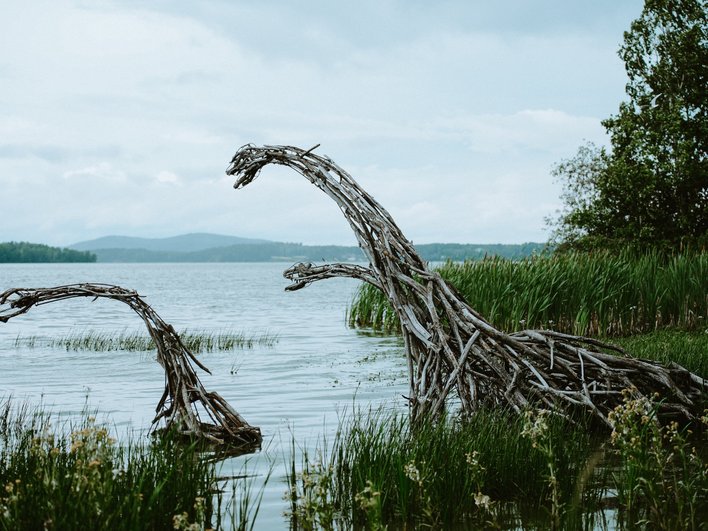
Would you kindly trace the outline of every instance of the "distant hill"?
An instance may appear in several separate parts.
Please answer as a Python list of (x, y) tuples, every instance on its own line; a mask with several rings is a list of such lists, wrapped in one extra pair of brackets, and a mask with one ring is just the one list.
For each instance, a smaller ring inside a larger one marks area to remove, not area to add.
[[(316, 246), (260, 240), (210, 234), (189, 234), (175, 237), (157, 239), (110, 236), (72, 245), (73, 249), (85, 249), (95, 253), (99, 262), (294, 262), (299, 261), (322, 262), (357, 262), (365, 260), (359, 247), (327, 245)], [(478, 259), (491, 255), (517, 259), (543, 251), (544, 244), (536, 243), (514, 244), (467, 244), (435, 243), (415, 246), (425, 261), (436, 261)]]
[(297, 243), (288, 243), (271, 242), (258, 244), (243, 244), (220, 247), (185, 253), (153, 251), (142, 249), (97, 249), (92, 251), (97, 255), (99, 262), (291, 262), (302, 261), (319, 262), (323, 261), (358, 262), (364, 259), (363, 255), (358, 247), (334, 246), (307, 246)]
[(268, 243), (268, 240), (253, 239), (206, 233), (193, 233), (165, 238), (143, 238), (123, 236), (107, 236), (92, 240), (80, 242), (67, 246), (71, 249), (82, 251), (86, 250), (111, 249), (141, 249), (149, 251), (172, 252), (178, 252), (183, 253), (200, 251), (212, 248), (244, 244), (257, 244)]
[(66, 263), (89, 262), (96, 262), (97, 256), (87, 251), (82, 252), (63, 248), (51, 247), (47, 245), (24, 242), (9, 242), (5, 243), (0, 243), (0, 263)]

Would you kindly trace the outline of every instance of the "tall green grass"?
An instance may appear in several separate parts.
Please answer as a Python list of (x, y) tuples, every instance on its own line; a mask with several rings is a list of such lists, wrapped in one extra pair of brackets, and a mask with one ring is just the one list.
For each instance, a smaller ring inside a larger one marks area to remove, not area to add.
[(708, 330), (704, 330), (692, 332), (685, 332), (674, 330), (660, 330), (644, 334), (626, 337), (613, 338), (613, 342), (619, 345), (636, 357), (655, 360), (665, 364), (675, 362), (692, 372), (708, 380)]
[[(645, 397), (635, 398), (629, 388), (625, 393), (623, 403), (608, 416), (614, 427), (610, 440), (618, 463), (612, 477), (621, 510), (621, 522), (628, 528), (645, 528), (675, 530), (695, 530), (708, 528), (708, 463), (705, 459), (706, 439), (700, 440), (687, 428), (680, 428), (676, 421), (663, 426), (657, 420), (658, 403)], [(701, 427), (705, 436), (708, 426), (708, 410), (705, 410)]]
[(17, 530), (56, 529), (132, 530), (139, 529), (197, 529), (214, 528), (251, 529), (257, 513), (261, 495), (252, 493), (249, 485), (232, 485), (234, 494), (242, 498), (228, 503), (222, 516), (223, 486), (217, 478), (217, 465), (207, 457), (196, 444), (186, 445), (168, 436), (157, 439), (148, 444), (131, 441), (122, 445), (111, 437), (107, 428), (96, 423), (94, 417), (86, 415), (76, 424), (53, 426), (54, 419), (41, 411), (32, 411), (26, 407), (14, 408), (8, 400), (0, 404), (0, 529)]
[[(463, 421), (448, 419), (411, 428), (406, 416), (388, 411), (358, 412), (343, 419), (331, 449), (324, 440), (315, 449), (301, 448), (298, 464), (294, 441), (287, 474), (291, 529), (617, 529), (703, 529), (708, 518), (708, 465), (695, 447), (706, 442), (673, 424), (662, 428), (656, 421), (657, 404), (646, 399), (636, 400), (628, 392), (624, 403), (611, 414), (616, 426), (609, 441), (593, 438), (583, 419), (572, 422), (541, 410), (520, 415), (497, 410), (482, 410)], [(708, 428), (708, 411), (704, 422)]]
[[(155, 344), (150, 336), (141, 332), (130, 332), (126, 331), (112, 332), (93, 330), (71, 332), (64, 337), (52, 338), (41, 338), (36, 336), (24, 337), (18, 336), (15, 340), (15, 347), (23, 347), (28, 348), (45, 347), (65, 349), (69, 351), (112, 351), (116, 350), (127, 351), (147, 351), (155, 349)], [(256, 335), (248, 335), (243, 332), (225, 331), (206, 331), (184, 330), (178, 334), (186, 347), (193, 352), (227, 351), (238, 349), (249, 349), (259, 346), (273, 346), (278, 340), (277, 336), (266, 332)]]
[[(674, 327), (686, 330), (707, 329), (708, 305), (708, 253), (687, 253), (668, 256), (655, 252), (639, 255), (629, 252), (618, 254), (598, 252), (535, 256), (518, 262), (495, 257), (462, 263), (447, 263), (438, 269), (439, 273), (460, 291), (470, 305), (499, 329), (513, 331), (528, 328), (546, 328), (586, 336), (620, 336)], [(367, 326), (390, 331), (399, 329), (397, 318), (383, 295), (367, 284), (360, 289), (348, 311), (348, 321), (354, 326)]]
[[(524, 435), (524, 418), (515, 414), (483, 410), (463, 422), (452, 420), (425, 423), (412, 431), (406, 415), (380, 411), (366, 413), (358, 412), (343, 420), (332, 448), (304, 449), (302, 462), (297, 466), (293, 452), (288, 473), (291, 524), (296, 529), (381, 528), (388, 525), (390, 529), (426, 527), (447, 529), (464, 524), (485, 527), (490, 520), (508, 528), (521, 518), (527, 524), (535, 521), (542, 527), (546, 526), (551, 503), (547, 456), (536, 449), (534, 441)], [(582, 425), (573, 425), (556, 416), (547, 423), (555, 449), (552, 460), (554, 469), (564, 471), (558, 475), (560, 497), (557, 501), (567, 507), (567, 515), (583, 506), (591, 513), (595, 502), (578, 491), (579, 482), (587, 481), (584, 472), (587, 459), (594, 449), (590, 432)]]

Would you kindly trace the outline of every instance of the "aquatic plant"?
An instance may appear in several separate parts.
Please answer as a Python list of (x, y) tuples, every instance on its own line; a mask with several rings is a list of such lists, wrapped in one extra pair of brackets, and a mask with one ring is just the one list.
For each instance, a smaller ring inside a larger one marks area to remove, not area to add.
[(655, 360), (667, 364), (674, 362), (704, 378), (708, 378), (708, 329), (691, 332), (685, 332), (678, 330), (660, 330), (649, 333), (624, 337), (613, 338), (613, 342), (620, 346), (637, 357)]
[[(611, 441), (618, 454), (620, 461), (615, 473), (614, 481), (621, 507), (621, 518), (628, 526), (649, 525), (658, 529), (702, 529), (708, 520), (708, 462), (700, 455), (696, 445), (702, 441), (696, 441), (691, 430), (687, 428), (679, 428), (677, 421), (662, 426), (657, 419), (657, 412), (661, 402), (657, 396), (652, 399), (635, 395), (634, 390), (628, 388), (624, 393), (624, 402), (610, 414), (610, 419), (614, 424)], [(704, 431), (708, 426), (708, 409), (702, 419)]]
[(297, 529), (336, 528), (427, 526), (449, 528), (465, 523), (486, 526), (492, 523), (508, 525), (523, 516), (525, 521), (542, 521), (547, 526), (552, 509), (547, 500), (555, 498), (558, 507), (584, 504), (586, 515), (593, 513), (591, 496), (575, 497), (575, 486), (594, 447), (592, 437), (582, 423), (574, 425), (556, 416), (546, 419), (549, 440), (555, 445), (551, 457), (553, 470), (563, 470), (564, 474), (558, 476), (553, 496), (549, 496), (548, 455), (534, 448), (532, 440), (523, 435), (525, 418), (499, 410), (480, 410), (478, 414), (464, 420), (446, 419), (421, 424), (412, 429), (408, 418), (402, 414), (380, 409), (367, 412), (358, 411), (341, 419), (337, 436), (331, 449), (322, 440), (313, 453), (306, 448), (300, 450), (300, 463), (296, 463), (294, 441), (287, 473), (291, 524)]
[[(289, 514), (292, 529), (502, 528), (599, 529), (649, 527), (660, 529), (702, 529), (708, 518), (708, 464), (705, 459), (706, 441), (672, 423), (662, 427), (656, 421), (657, 402), (634, 396), (629, 389), (611, 416), (616, 428), (610, 438), (594, 436), (583, 419), (566, 420), (548, 411), (528, 411), (524, 417), (499, 410), (482, 410), (474, 417), (417, 424), (413, 430), (407, 417), (389, 410), (357, 411), (342, 418), (333, 445), (321, 439), (314, 450), (300, 447), (297, 456), (294, 437), (287, 471)], [(702, 421), (708, 425), (708, 409)]]
[[(708, 317), (708, 253), (687, 253), (668, 256), (657, 252), (640, 255), (630, 252), (616, 254), (597, 252), (544, 255), (516, 261), (496, 257), (461, 263), (448, 262), (436, 270), (458, 290), (475, 309), (497, 327), (510, 332), (530, 328), (548, 328), (563, 332), (587, 336), (619, 336), (675, 327), (687, 330), (705, 330)], [(386, 298), (372, 286), (362, 285), (348, 311), (348, 322), (355, 326), (369, 326), (384, 330), (397, 330), (400, 325)]]
[[(25, 337), (19, 336), (15, 339), (14, 346), (19, 347), (32, 348), (43, 347), (64, 349), (68, 351), (150, 351), (156, 348), (154, 341), (150, 336), (140, 332), (121, 331), (115, 332), (96, 330), (70, 331), (66, 336), (51, 338), (32, 336)], [(260, 346), (270, 347), (276, 344), (278, 340), (277, 336), (268, 332), (250, 335), (243, 332), (224, 330), (219, 331), (186, 329), (177, 333), (187, 349), (196, 353), (200, 352), (227, 351), (238, 349), (250, 349)]]
[[(224, 511), (224, 520), (230, 525), (224, 526), (233, 531), (252, 531), (256, 523), (265, 489), (271, 477), (273, 470), (273, 463), (271, 463), (259, 489), (254, 491), (254, 484), (253, 480), (248, 473), (247, 464), (244, 467), (236, 480), (230, 480), (231, 494)], [(216, 497), (220, 497), (225, 490), (223, 486), (218, 492)]]
[(548, 486), (550, 492), (551, 512), (551, 529), (560, 529), (563, 507), (560, 498), (560, 494), (555, 456), (555, 442), (550, 433), (549, 418), (550, 412), (547, 410), (527, 410), (524, 417), (524, 424), (521, 435), (531, 440), (533, 448), (537, 450), (545, 459), (547, 466), (547, 473), (546, 477)]

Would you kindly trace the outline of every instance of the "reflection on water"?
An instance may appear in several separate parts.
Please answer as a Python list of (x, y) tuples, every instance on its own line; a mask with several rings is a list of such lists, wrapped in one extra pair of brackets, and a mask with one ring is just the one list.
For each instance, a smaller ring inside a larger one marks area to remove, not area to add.
[[(203, 353), (199, 358), (213, 373), (199, 375), (207, 389), (219, 392), (250, 424), (260, 427), (264, 436), (263, 455), (250, 459), (249, 471), (264, 474), (270, 460), (276, 460), (274, 476), (267, 485), (258, 520), (258, 528), (285, 528), (282, 474), (292, 431), (300, 443), (314, 442), (320, 435), (335, 432), (338, 413), (355, 403), (359, 406), (386, 404), (397, 408), (405, 408), (406, 372), (402, 343), (396, 338), (363, 333), (346, 328), (345, 311), (359, 282), (348, 279), (330, 279), (296, 292), (283, 292), (288, 282), (281, 273), (288, 264), (0, 264), (0, 291), (16, 287), (43, 287), (82, 282), (110, 283), (137, 290), (162, 318), (179, 330), (232, 330), (258, 334), (267, 332), (280, 338), (274, 346), (255, 345), (253, 349)], [(107, 415), (119, 434), (128, 430), (139, 433), (147, 431), (163, 388), (164, 373), (151, 353), (70, 351), (53, 348), (15, 348), (16, 337), (52, 338), (80, 330), (143, 331), (141, 320), (123, 303), (107, 300), (76, 299), (45, 305), (0, 326), (0, 395), (42, 403), (63, 414), (77, 414), (88, 405)], [(222, 474), (238, 473), (247, 457), (228, 459)]]

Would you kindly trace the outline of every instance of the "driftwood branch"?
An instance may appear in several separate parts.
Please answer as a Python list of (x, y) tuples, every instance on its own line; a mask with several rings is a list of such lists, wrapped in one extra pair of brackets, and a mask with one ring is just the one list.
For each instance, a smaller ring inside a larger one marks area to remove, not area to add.
[(140, 316), (157, 348), (157, 360), (165, 370), (165, 389), (156, 409), (156, 415), (153, 421), (154, 429), (162, 421), (166, 430), (174, 431), (185, 436), (204, 439), (217, 444), (226, 444), (249, 451), (261, 443), (261, 434), (259, 428), (250, 426), (218, 393), (207, 391), (196, 374), (195, 366), (209, 373), (208, 369), (190, 352), (172, 326), (167, 323), (134, 291), (113, 285), (84, 283), (47, 288), (28, 289), (22, 288), (10, 289), (0, 294), (0, 322), (6, 323), (12, 318), (26, 313), (33, 307), (72, 298), (83, 297), (112, 299), (125, 303)]
[(335, 201), (350, 225), (369, 262), (369, 267), (341, 264), (325, 265), (297, 264), (284, 272), (293, 283), (288, 289), (299, 289), (317, 280), (341, 276), (357, 278), (375, 285), (385, 293), (400, 319), (408, 362), (411, 416), (414, 421), (428, 415), (439, 416), (451, 400), (458, 403), (465, 414), (487, 404), (504, 405), (518, 411), (531, 407), (545, 407), (563, 413), (581, 408), (609, 426), (608, 413), (622, 401), (622, 390), (629, 389), (638, 396), (649, 396), (659, 392), (661, 399), (659, 415), (663, 420), (678, 418), (689, 421), (696, 420), (707, 381), (675, 364), (665, 365), (624, 355), (619, 349), (595, 340), (543, 330), (530, 330), (509, 334), (496, 329), (474, 310), (455, 289), (436, 272), (429, 269), (386, 210), (361, 188), (349, 174), (328, 158), (291, 146), (245, 146), (238, 150), (226, 172), (237, 177), (234, 187), (238, 189), (250, 184), (267, 164), (283, 165), (294, 169)]

